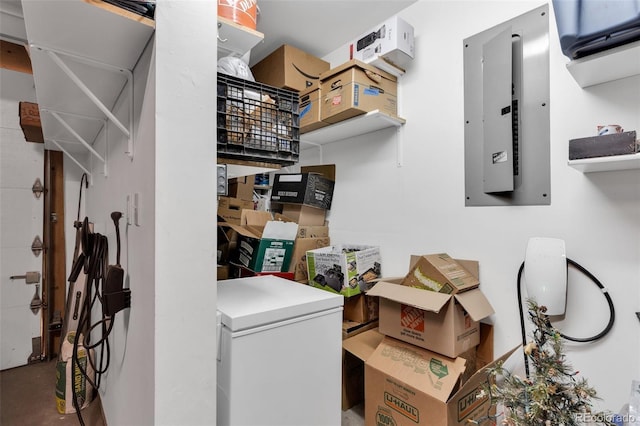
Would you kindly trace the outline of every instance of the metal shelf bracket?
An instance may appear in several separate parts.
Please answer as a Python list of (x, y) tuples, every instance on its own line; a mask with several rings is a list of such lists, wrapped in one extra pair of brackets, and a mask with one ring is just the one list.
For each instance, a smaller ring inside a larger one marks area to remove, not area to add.
[[(44, 51), (51, 59), (67, 76), (91, 101), (96, 107), (100, 109), (107, 118), (112, 123), (128, 138), (128, 142), (126, 154), (133, 160), (134, 139), (133, 137), (134, 107), (133, 72), (130, 70), (106, 64), (87, 58), (50, 48), (41, 46), (34, 44), (30, 44), (31, 48), (38, 49)], [(69, 67), (60, 56), (66, 56), (80, 62), (90, 66), (124, 75), (127, 81), (126, 85), (128, 97), (129, 117), (129, 126), (125, 126), (111, 111), (91, 90)], [(77, 139), (79, 137), (76, 132), (72, 132)], [(99, 157), (96, 152), (91, 152), (95, 155)], [(68, 124), (64, 126), (69, 130)], [(86, 147), (88, 146), (80, 139)], [(59, 117), (56, 118), (60, 121)]]
[[(83, 119), (90, 120), (100, 121), (105, 132), (105, 140), (108, 140), (108, 131), (106, 120), (97, 118), (95, 117), (83, 116), (77, 114), (65, 113), (60, 111), (56, 111), (46, 108), (41, 108), (41, 112), (48, 113), (53, 117), (70, 133), (76, 138), (78, 142), (84, 146), (89, 152), (103, 164), (104, 170), (104, 177), (108, 176), (107, 159), (107, 149), (105, 149), (104, 157), (96, 151), (91, 144), (75, 131), (71, 125), (62, 118), (61, 114), (64, 114)], [(53, 143), (86, 173), (91, 177), (91, 174), (72, 154), (61, 146), (61, 142), (67, 142), (74, 143), (76, 142), (65, 141), (58, 139), (46, 138), (47, 141), (51, 141)]]

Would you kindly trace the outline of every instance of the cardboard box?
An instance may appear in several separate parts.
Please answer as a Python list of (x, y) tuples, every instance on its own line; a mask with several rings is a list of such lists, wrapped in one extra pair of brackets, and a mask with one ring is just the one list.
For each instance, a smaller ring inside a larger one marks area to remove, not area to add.
[(237, 198), (238, 199), (253, 202), (253, 197), (255, 182), (255, 175), (251, 175), (249, 176), (245, 176), (229, 179), (229, 189), (228, 193), (229, 197)]
[[(385, 336), (376, 329), (366, 328), (359, 324), (349, 321), (343, 321), (343, 336), (345, 336), (344, 330), (359, 325), (364, 328), (364, 332), (357, 330), (353, 332), (347, 337), (343, 337), (343, 359), (343, 387), (342, 391), (343, 403), (343, 410), (348, 409), (364, 401), (364, 365), (366, 361), (373, 353)], [(466, 383), (477, 371), (493, 362), (493, 325), (482, 323), (481, 328), (481, 344), (460, 356), (466, 360), (466, 368), (460, 380), (461, 385)], [(379, 324), (375, 320), (372, 324)]]
[(334, 186), (334, 181), (315, 173), (282, 173), (275, 175), (271, 195), (271, 201), (276, 203), (289, 204), (298, 204), (328, 210), (331, 208)]
[(235, 278), (252, 277), (256, 276), (271, 275), (286, 279), (293, 281), (293, 273), (287, 271), (281, 272), (274, 271), (270, 272), (257, 272), (250, 269), (242, 265), (235, 263), (230, 263), (230, 277)]
[(366, 63), (371, 64), (382, 69), (386, 69), (387, 64), (391, 64), (402, 69), (413, 60), (415, 52), (414, 33), (414, 27), (396, 15), (379, 24), (358, 36), (353, 42), (349, 43), (349, 49), (350, 59), (356, 59)]
[(343, 320), (342, 327), (342, 334), (343, 340), (354, 336), (364, 332), (365, 331), (378, 328), (378, 321), (374, 320), (366, 323), (361, 323), (353, 321), (347, 320)]
[[(466, 367), (467, 361), (461, 357), (453, 359), (386, 336), (365, 363), (365, 425), (370, 426), (382, 424), (400, 426), (465, 426), (487, 415), (491, 408), (488, 396), (482, 396), (483, 386), (487, 383), (488, 369), (507, 359), (518, 348), (515, 348), (483, 368), (471, 374)], [(492, 424), (491, 419), (477, 423), (486, 426)], [(463, 375), (472, 376), (464, 382)]]
[(634, 154), (640, 152), (640, 144), (636, 139), (636, 131), (628, 131), (630, 132), (615, 133), (598, 136), (569, 140), (569, 160), (610, 156)]
[(479, 288), (455, 294), (438, 293), (401, 285), (399, 280), (395, 282), (380, 281), (366, 294), (379, 297), (379, 325), (381, 333), (449, 357), (455, 357), (480, 344), (480, 321), (494, 313), (491, 305)]
[(243, 200), (238, 198), (226, 197), (218, 197), (218, 206), (217, 215), (226, 222), (239, 225), (240, 223), (242, 212), (244, 210), (253, 210), (254, 206), (253, 201)]
[(330, 180), (335, 182), (336, 168), (335, 164), (322, 164), (320, 165), (315, 165), (301, 166), (301, 173), (312, 173), (319, 174), (324, 177)]
[(397, 116), (397, 78), (392, 75), (373, 66), (354, 59), (326, 72), (321, 75), (321, 120), (330, 123), (334, 123), (376, 110), (392, 116)]
[(300, 112), (299, 116), (300, 120), (300, 134), (302, 134), (324, 127), (330, 124), (321, 120), (321, 107), (320, 103), (321, 97), (321, 92), (319, 87), (312, 87), (300, 93)]
[(19, 112), (20, 124), (27, 142), (44, 143), (38, 104), (27, 102), (19, 102)]
[(217, 280), (219, 281), (229, 279), (230, 275), (230, 265), (217, 265)]
[(286, 204), (282, 206), (282, 216), (299, 224), (299, 225), (310, 226), (323, 226), (326, 222), (326, 210), (318, 208), (302, 205)]
[(381, 276), (381, 255), (379, 246), (357, 245), (335, 245), (314, 250), (307, 251), (307, 265), (309, 276), (309, 284), (315, 287), (341, 294), (346, 297), (354, 296), (369, 289), (370, 283)]
[(256, 81), (273, 86), (291, 90), (302, 91), (308, 88), (315, 88), (319, 87), (319, 77), (322, 72), (330, 69), (330, 63), (291, 45), (284, 45), (281, 46), (266, 57), (253, 66), (251, 70)]
[(237, 248), (237, 242), (238, 236), (237, 231), (227, 226), (225, 222), (219, 222), (217, 228), (217, 265), (224, 265), (228, 264), (230, 259), (234, 257), (234, 254)]
[(342, 411), (347, 410), (364, 401), (364, 362), (371, 356), (383, 339), (385, 337), (375, 329), (369, 329), (343, 340), (342, 365)]
[(242, 210), (240, 225), (232, 224), (224, 224), (238, 233), (237, 256), (234, 262), (255, 272), (288, 272), (298, 225), (294, 222), (274, 221), (270, 213), (262, 211)]
[(298, 224), (298, 232), (296, 238), (314, 238), (329, 237), (329, 227), (325, 225), (304, 225)]
[(453, 259), (448, 255), (443, 253), (420, 256), (414, 264), (402, 282), (403, 285), (446, 294), (453, 294), (475, 288), (479, 286), (479, 278), (470, 272), (459, 262)]
[(295, 241), (291, 260), (289, 268), (289, 272), (293, 272), (293, 280), (301, 282), (308, 283), (308, 277), (306, 257), (306, 252), (310, 250), (326, 247), (330, 245), (330, 239), (327, 235), (326, 237), (310, 238), (296, 238)]
[(379, 315), (379, 298), (376, 296), (370, 296), (362, 293), (355, 296), (344, 299), (343, 314), (343, 319), (363, 323), (378, 319)]

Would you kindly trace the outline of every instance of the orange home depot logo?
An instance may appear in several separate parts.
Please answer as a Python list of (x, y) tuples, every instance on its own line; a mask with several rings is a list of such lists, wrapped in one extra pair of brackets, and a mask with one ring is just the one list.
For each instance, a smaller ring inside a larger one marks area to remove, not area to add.
[(400, 314), (401, 318), (401, 323), (402, 327), (409, 328), (420, 332), (424, 332), (424, 322), (423, 311), (417, 308), (407, 305), (401, 304), (401, 310)]
[(417, 424), (419, 421), (419, 413), (417, 408), (396, 397), (388, 392), (384, 392), (384, 400), (386, 405), (396, 411), (405, 416)]
[(482, 393), (482, 386), (478, 386), (469, 393), (462, 397), (458, 401), (458, 422), (462, 421), (471, 415), (486, 402), (488, 401), (488, 395)]

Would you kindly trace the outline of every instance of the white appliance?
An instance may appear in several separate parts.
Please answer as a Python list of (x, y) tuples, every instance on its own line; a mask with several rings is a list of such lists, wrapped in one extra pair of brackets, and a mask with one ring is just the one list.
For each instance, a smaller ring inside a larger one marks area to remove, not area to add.
[(219, 281), (217, 285), (217, 298), (219, 325), (217, 368), (217, 426), (339, 426), (341, 422), (341, 376), (343, 296), (271, 275), (260, 276)]

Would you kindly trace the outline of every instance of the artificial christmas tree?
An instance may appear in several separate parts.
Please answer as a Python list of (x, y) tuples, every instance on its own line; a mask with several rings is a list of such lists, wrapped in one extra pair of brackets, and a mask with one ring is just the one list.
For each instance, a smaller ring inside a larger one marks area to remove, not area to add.
[[(582, 377), (567, 362), (560, 333), (551, 325), (544, 306), (539, 306), (532, 300), (528, 300), (529, 316), (534, 326), (533, 339), (523, 349), (528, 373), (526, 377), (521, 377), (506, 370), (501, 362), (489, 371), (489, 381), (483, 396), (488, 394), (494, 407), (502, 406), (503, 410), (485, 418), (470, 423), (481, 424), (489, 418), (500, 424), (518, 426), (548, 425), (552, 426), (603, 425), (612, 425), (606, 413), (595, 413), (591, 412), (593, 399), (598, 399), (595, 389), (589, 386), (586, 378)], [(528, 365), (532, 366), (532, 371), (528, 372)]]

